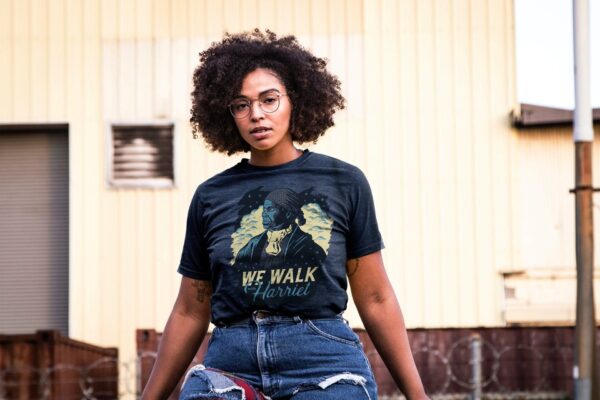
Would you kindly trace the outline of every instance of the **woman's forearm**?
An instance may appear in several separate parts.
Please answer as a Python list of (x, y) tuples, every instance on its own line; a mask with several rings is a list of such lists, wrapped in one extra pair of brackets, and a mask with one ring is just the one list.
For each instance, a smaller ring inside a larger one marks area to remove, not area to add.
[(197, 352), (208, 329), (208, 320), (204, 323), (188, 316), (173, 312), (167, 323), (159, 345), (157, 357), (148, 382), (143, 392), (142, 399), (147, 400), (154, 400), (165, 399), (170, 395)]
[(390, 372), (396, 383), (408, 399), (427, 399), (426, 395), (413, 358), (408, 339), (403, 316), (392, 286), (385, 271), (381, 252), (376, 252), (359, 258), (348, 260), (347, 265), (347, 271), (354, 301), (365, 327), (377, 350)]
[(165, 328), (159, 345), (157, 357), (148, 382), (142, 395), (143, 400), (160, 400), (168, 398), (197, 352), (206, 334), (210, 321), (210, 301), (212, 290), (210, 282), (190, 279), (183, 277), (178, 296)]
[(427, 398), (413, 358), (401, 310), (395, 296), (389, 296), (376, 303), (369, 304), (359, 309), (361, 318), (370, 337), (378, 352), (397, 384), (408, 399), (420, 399)]

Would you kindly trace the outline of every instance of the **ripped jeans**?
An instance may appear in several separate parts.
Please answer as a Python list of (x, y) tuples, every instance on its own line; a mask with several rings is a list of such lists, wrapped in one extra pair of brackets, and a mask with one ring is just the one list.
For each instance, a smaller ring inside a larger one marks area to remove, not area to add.
[[(203, 365), (197, 366), (189, 371), (180, 395), (180, 400), (205, 399), (249, 399), (254, 396), (242, 387), (247, 383), (272, 400), (288, 399), (293, 400), (348, 400), (377, 399), (377, 388), (370, 366), (358, 337), (341, 317), (326, 319), (306, 319), (273, 315), (256, 311), (252, 317), (246, 321), (217, 328), (213, 331)], [(234, 375), (235, 379), (229, 379), (228, 374)], [(217, 371), (227, 371), (223, 375)]]

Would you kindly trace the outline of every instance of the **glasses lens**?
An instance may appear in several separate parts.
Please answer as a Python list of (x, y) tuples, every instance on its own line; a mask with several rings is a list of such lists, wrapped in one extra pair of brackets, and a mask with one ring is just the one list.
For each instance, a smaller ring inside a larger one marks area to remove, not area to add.
[(279, 105), (279, 95), (276, 93), (267, 93), (262, 95), (259, 99), (260, 105), (263, 111), (269, 113), (273, 113), (278, 109)]
[(249, 112), (250, 108), (250, 103), (246, 100), (239, 99), (232, 102), (230, 106), (231, 113), (232, 113), (234, 117), (239, 118), (246, 116)]
[[(258, 100), (260, 108), (264, 112), (268, 113), (272, 113), (278, 110), (280, 103), (280, 94), (275, 92), (270, 92), (261, 95)], [(245, 99), (236, 99), (229, 106), (231, 114), (236, 118), (244, 118), (249, 115), (252, 107), (252, 101)]]

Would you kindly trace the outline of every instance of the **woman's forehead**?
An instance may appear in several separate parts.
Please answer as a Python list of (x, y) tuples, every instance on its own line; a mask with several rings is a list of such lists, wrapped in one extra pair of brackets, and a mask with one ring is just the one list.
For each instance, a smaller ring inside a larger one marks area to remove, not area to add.
[(253, 97), (272, 90), (276, 90), (283, 93), (285, 91), (285, 87), (275, 72), (263, 68), (259, 68), (249, 73), (243, 78), (240, 95), (247, 97)]

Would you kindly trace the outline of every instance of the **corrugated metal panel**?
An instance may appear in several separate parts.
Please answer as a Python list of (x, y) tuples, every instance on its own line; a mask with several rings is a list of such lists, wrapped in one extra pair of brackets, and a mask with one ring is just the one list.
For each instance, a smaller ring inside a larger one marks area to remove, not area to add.
[[(533, 268), (527, 268), (505, 274), (504, 281), (506, 295), (505, 304), (505, 316), (507, 323), (523, 325), (574, 325), (576, 321), (576, 294), (577, 290), (576, 269), (572, 267), (562, 268), (554, 266), (547, 268), (538, 266)], [(595, 270), (594, 275), (594, 290), (597, 294), (600, 289), (600, 270)], [(600, 300), (595, 295), (596, 311), (596, 318), (600, 318)]]
[[(575, 220), (574, 197), (568, 190), (574, 186), (575, 151), (572, 136), (572, 127), (568, 126), (533, 128), (519, 130), (518, 169), (518, 179), (514, 183), (519, 205), (518, 216), (521, 222), (521, 226), (517, 250), (518, 256), (513, 267), (517, 270), (543, 268), (556, 268), (575, 267)], [(593, 172), (596, 177), (600, 172), (600, 142), (595, 140), (593, 150)], [(600, 216), (595, 211), (595, 226), (599, 228)], [(600, 242), (595, 240), (595, 252), (600, 251)], [(595, 125), (596, 136), (600, 133), (599, 126)]]
[[(458, 326), (502, 324), (500, 270), (517, 265), (523, 252), (539, 251), (519, 247), (520, 204), (517, 136), (508, 124), (508, 114), (515, 100), (512, 1), (450, 1), (342, 0), (170, 1), (165, 0), (105, 1), (50, 0), (43, 2), (0, 1), (1, 56), (11, 60), (0, 65), (0, 119), (11, 121), (68, 121), (71, 129), (71, 335), (100, 344), (120, 346), (124, 360), (134, 356), (132, 337), (135, 327), (163, 328), (180, 281), (174, 271), (179, 258), (188, 203), (197, 184), (238, 160), (210, 153), (200, 141), (192, 141), (188, 123), (190, 80), (200, 52), (225, 32), (260, 27), (298, 35), (303, 44), (330, 60), (331, 69), (341, 77), (348, 107), (336, 117), (336, 126), (314, 149), (347, 160), (363, 168), (371, 182), (386, 243), (386, 263), (410, 326)], [(174, 120), (177, 187), (169, 191), (148, 189), (109, 190), (106, 183), (106, 122)], [(360, 325), (356, 311), (348, 312), (353, 325)]]
[(13, 119), (13, 83), (14, 79), (13, 68), (13, 51), (14, 43), (12, 5), (12, 1), (3, 0), (0, 4), (0, 58), (6, 62), (0, 63), (0, 86), (3, 92), (0, 96), (0, 120), (5, 121), (9, 121)]
[(348, 85), (364, 85), (365, 112), (356, 116), (358, 131), (349, 135), (366, 159), (354, 158), (366, 170), (374, 190), (387, 244), (386, 261), (411, 326), (453, 326), (501, 324), (501, 293), (498, 269), (513, 262), (510, 244), (513, 226), (505, 221), (511, 221), (511, 172), (510, 157), (516, 138), (505, 119), (514, 101), (514, 84), (511, 78), (513, 62), (512, 2), (471, 2), (459, 0), (445, 3), (435, 2), (385, 1), (364, 3), (365, 39), (363, 62), (365, 67), (364, 83), (344, 82)]
[(58, 329), (66, 334), (68, 330), (68, 276), (69, 270), (68, 247), (69, 234), (68, 230), (69, 210), (68, 185), (68, 138), (66, 132), (27, 132), (14, 133), (0, 132), (0, 330), (1, 334), (32, 333), (38, 329)]
[[(572, 127), (568, 125), (518, 129), (518, 146), (514, 154), (513, 168), (516, 173), (511, 183), (516, 200), (515, 219), (519, 221), (519, 230), (515, 231), (514, 262), (505, 268), (506, 306), (506, 321), (512, 323), (550, 323), (573, 324), (575, 316), (575, 292), (576, 288), (575, 273), (575, 198), (568, 190), (573, 187), (575, 179), (574, 166), (575, 151), (572, 136)], [(596, 140), (593, 146), (593, 175), (600, 173), (600, 142)], [(594, 211), (594, 225), (597, 233), (600, 226), (600, 216)], [(600, 243), (597, 239), (594, 244), (596, 255), (600, 248)], [(599, 127), (596, 123), (595, 130), (597, 136), (600, 132)]]

